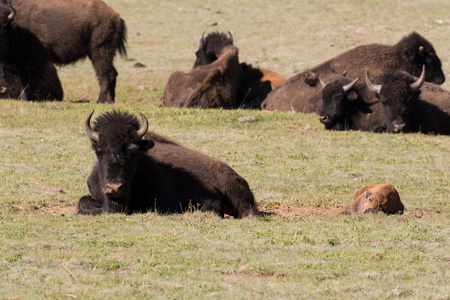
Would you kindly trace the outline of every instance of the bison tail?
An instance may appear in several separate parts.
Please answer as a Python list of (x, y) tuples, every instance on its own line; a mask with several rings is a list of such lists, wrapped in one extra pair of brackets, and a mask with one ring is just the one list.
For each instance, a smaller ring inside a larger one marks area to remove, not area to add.
[(119, 37), (118, 46), (118, 51), (121, 56), (126, 58), (127, 56), (126, 48), (127, 36), (127, 30), (125, 22), (123, 19), (120, 19)]

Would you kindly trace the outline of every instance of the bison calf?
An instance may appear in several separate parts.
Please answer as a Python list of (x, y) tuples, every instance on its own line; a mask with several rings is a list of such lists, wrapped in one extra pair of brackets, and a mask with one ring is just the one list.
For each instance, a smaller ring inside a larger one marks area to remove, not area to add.
[(97, 157), (97, 161), (87, 181), (90, 194), (81, 198), (78, 205), (78, 213), (94, 215), (105, 212), (113, 213), (120, 212), (130, 213), (152, 211), (164, 213), (180, 213), (195, 208), (213, 211), (223, 217), (226, 214), (239, 218), (258, 214), (258, 209), (248, 183), (230, 167), (219, 160), (187, 148), (154, 133), (148, 131), (148, 120), (141, 114), (142, 122), (140, 126), (136, 117), (127, 113), (113, 111), (105, 113), (97, 118), (92, 129), (90, 123), (93, 112), (86, 118), (85, 129)]
[(404, 206), (400, 199), (398, 192), (392, 184), (382, 184), (380, 185), (370, 185), (360, 188), (356, 193), (353, 201), (342, 209), (338, 210), (337, 215), (345, 214), (350, 215), (361, 215), (367, 213), (376, 213), (381, 211), (387, 214), (403, 214), (404, 210)]

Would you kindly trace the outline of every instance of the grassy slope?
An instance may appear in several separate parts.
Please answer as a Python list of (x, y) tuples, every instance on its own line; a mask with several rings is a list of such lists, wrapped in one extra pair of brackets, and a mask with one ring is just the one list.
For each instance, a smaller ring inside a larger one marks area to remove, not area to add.
[[(305, 207), (337, 207), (349, 202), (357, 188), (367, 184), (390, 182), (396, 186), (410, 214), (403, 216), (332, 217), (318, 214), (292, 219), (270, 217), (239, 220), (223, 220), (211, 214), (196, 213), (170, 217), (151, 214), (129, 216), (115, 215), (90, 218), (71, 214), (44, 214), (45, 208), (64, 208), (76, 205), (78, 198), (87, 192), (86, 182), (94, 157), (82, 128), (85, 117), (94, 107), (98, 114), (112, 107), (94, 104), (99, 88), (88, 60), (59, 70), (66, 97), (63, 103), (25, 103), (3, 99), (0, 105), (0, 298), (50, 297), (55, 298), (110, 298), (123, 297), (196, 298), (203, 296), (214, 298), (311, 298), (386, 298), (410, 296), (414, 298), (446, 298), (449, 294), (449, 204), (450, 138), (417, 134), (399, 135), (324, 131), (316, 116), (276, 112), (168, 109), (158, 107), (167, 78), (174, 69), (190, 69), (201, 31), (232, 31), (242, 60), (276, 71), (288, 77), (338, 53), (361, 44), (376, 42), (391, 44), (415, 29), (433, 43), (447, 73), (450, 69), (450, 4), (438, 1), (326, 1), (305, 1), (301, 4), (290, 1), (224, 1), (220, 5), (213, 1), (180, 1), (108, 0), (127, 22), (129, 33), (128, 55), (148, 67), (139, 69), (133, 68), (134, 62), (118, 58), (115, 63), (119, 72), (116, 109), (142, 112), (149, 118), (151, 130), (169, 136), (183, 144), (226, 161), (248, 180), (260, 205), (274, 207), (281, 203)], [(69, 101), (88, 96), (92, 103), (74, 104)], [(255, 121), (239, 122), (240, 116), (255, 116)], [(135, 88), (144, 85), (151, 88), (140, 91)], [(443, 88), (450, 89), (449, 79)]]

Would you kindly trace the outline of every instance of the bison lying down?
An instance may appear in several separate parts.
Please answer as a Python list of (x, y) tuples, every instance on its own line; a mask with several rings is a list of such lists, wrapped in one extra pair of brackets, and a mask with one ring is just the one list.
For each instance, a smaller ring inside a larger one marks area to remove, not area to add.
[(90, 139), (98, 160), (95, 164), (87, 182), (91, 194), (80, 199), (78, 206), (78, 213), (95, 215), (105, 212), (113, 213), (120, 212), (130, 213), (152, 211), (164, 213), (181, 213), (193, 208), (199, 208), (216, 212), (222, 217), (226, 214), (240, 218), (258, 213), (257, 205), (247, 182), (230, 167), (219, 160), (187, 148), (154, 133), (148, 131), (148, 121), (141, 113), (142, 123), (140, 127), (136, 116), (126, 113), (112, 111), (98, 117), (92, 130), (90, 123), (93, 112), (88, 116), (85, 125), (86, 132)]
[(404, 206), (400, 199), (398, 192), (392, 184), (383, 184), (379, 185), (370, 185), (362, 187), (356, 192), (354, 200), (349, 204), (337, 212), (337, 215), (345, 214), (350, 215), (361, 215), (367, 213), (375, 213), (381, 211), (387, 214), (403, 214)]

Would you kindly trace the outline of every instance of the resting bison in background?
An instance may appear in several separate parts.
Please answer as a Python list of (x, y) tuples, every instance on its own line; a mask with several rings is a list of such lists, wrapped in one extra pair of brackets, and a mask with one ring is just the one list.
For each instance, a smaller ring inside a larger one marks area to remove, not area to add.
[(319, 73), (314, 72), (311, 70), (307, 70), (292, 77), (269, 93), (266, 98), (261, 104), (261, 109), (266, 110), (270, 110), (287, 111), (307, 113), (319, 113), (322, 106), (322, 92), (323, 86), (320, 82), (331, 82), (345, 77), (345, 71), (343, 74), (339, 74), (330, 69), (331, 70), (323, 70)]
[[(369, 69), (372, 75), (377, 77), (386, 72), (391, 71), (403, 70), (415, 76), (419, 77), (421, 73), (423, 64), (428, 71), (424, 81), (442, 84), (445, 80), (441, 62), (430, 42), (418, 34), (414, 32), (399, 41), (397, 44), (393, 45), (372, 44), (360, 46), (345, 52), (309, 70), (319, 76), (324, 72), (334, 72), (338, 74), (346, 72), (349, 78), (363, 78), (365, 70)], [(304, 109), (295, 109), (292, 111), (319, 113), (321, 108), (321, 95), (322, 89), (319, 85), (314, 88), (304, 82), (307, 76), (306, 71), (292, 77), (279, 87), (270, 93), (263, 104), (263, 108), (271, 110), (291, 110), (285, 102), (296, 103), (300, 103), (299, 107)], [(324, 80), (328, 83), (334, 80)]]
[(171, 74), (165, 89), (163, 99), (163, 105), (173, 107), (221, 108), (230, 109), (239, 107), (238, 100), (239, 88), (243, 78), (243, 73), (238, 61), (238, 48), (234, 46), (226, 46), (219, 55), (218, 59), (207, 65), (198, 66), (187, 73), (181, 71), (177, 71)]
[(422, 66), (426, 67), (427, 73), (424, 81), (440, 84), (444, 83), (445, 79), (441, 62), (430, 42), (417, 33), (413, 32), (400, 40), (397, 44), (391, 46), (379, 44), (372, 44), (360, 46), (339, 55), (327, 61), (312, 69), (314, 71), (319, 71), (323, 69), (333, 68), (337, 72), (342, 72), (347, 71), (347, 76), (351, 78), (363, 78), (365, 75), (365, 70), (369, 69), (373, 77), (377, 77), (388, 71), (396, 71), (400, 70), (405, 71), (414, 76), (419, 77), (422, 72)]
[(100, 0), (17, 0), (0, 0), (9, 4), (15, 13), (14, 20), (21, 28), (28, 30), (38, 38), (49, 54), (52, 61), (59, 65), (63, 65), (73, 63), (87, 56), (92, 61), (100, 86), (100, 91), (97, 103), (114, 103), (117, 72), (113, 65), (113, 61), (116, 51), (125, 56), (126, 27), (125, 23), (113, 9)]
[[(239, 86), (238, 97), (236, 101), (239, 107), (252, 108), (259, 108), (261, 103), (265, 98), (269, 92), (286, 81), (285, 77), (273, 71), (265, 69), (255, 68), (251, 65), (246, 63), (239, 63), (242, 69), (243, 75), (242, 81)], [(229, 31), (228, 35), (218, 32), (212, 32), (205, 37), (204, 32), (202, 35), (199, 42), (199, 48), (196, 53), (196, 59), (193, 68), (209, 64), (217, 60), (225, 47), (233, 46), (233, 37)]]
[[(63, 100), (63, 91), (55, 67), (51, 64), (49, 55), (35, 35), (17, 25), (12, 19), (14, 14), (5, 4), (0, 3), (0, 18), (4, 17), (0, 20), (1, 24), (0, 29), (0, 67), (3, 72), (2, 77), (6, 82), (2, 83), (7, 85), (10, 90), (6, 89), (6, 96), (13, 98), (19, 98), (23, 100)], [(20, 83), (15, 79), (18, 76)]]
[(267, 96), (270, 92), (282, 84), (286, 81), (285, 77), (273, 71), (265, 69), (255, 68), (252, 65), (244, 63), (240, 63), (244, 73), (244, 81), (241, 88), (240, 97), (241, 98), (240, 103), (242, 103), (244, 107), (249, 108), (260, 108), (263, 101)]
[(432, 83), (419, 91), (414, 85), (416, 78), (402, 71), (391, 73), (385, 73), (377, 79), (378, 85), (372, 84), (369, 79), (368, 83), (369, 89), (379, 94), (380, 99), (383, 103), (387, 102), (394, 103), (406, 103), (407, 106), (403, 105), (405, 110), (403, 112), (408, 122), (397, 125), (406, 127), (403, 131), (442, 134), (450, 134), (450, 93), (443, 90), (437, 85), (434, 90), (430, 89)]
[(370, 185), (360, 188), (356, 193), (353, 201), (342, 209), (338, 210), (337, 215), (345, 214), (348, 215), (361, 215), (367, 213), (376, 213), (381, 211), (387, 214), (403, 214), (404, 210), (404, 206), (400, 199), (398, 192), (392, 184), (382, 184), (380, 185)]
[(421, 76), (417, 81), (414, 80), (402, 81), (402, 84), (393, 82), (398, 73), (402, 74), (405, 72), (388, 72), (382, 75), (375, 80), (376, 84), (372, 84), (367, 71), (366, 76), (366, 85), (362, 84), (356, 84), (356, 80), (350, 83), (348, 79), (338, 80), (325, 86), (323, 90), (323, 104), (319, 119), (324, 124), (326, 129), (341, 130), (358, 130), (378, 132), (393, 132), (395, 133), (407, 131), (407, 125), (409, 121), (409, 115), (411, 111), (411, 99), (410, 95), (404, 95), (400, 92), (406, 89), (410, 90), (412, 94), (416, 95), (420, 94), (420, 88), (424, 82), (425, 74), (424, 67)]
[(223, 217), (226, 214), (239, 218), (259, 213), (252, 193), (247, 182), (226, 164), (217, 159), (209, 157), (201, 153), (184, 147), (152, 132), (148, 132), (148, 120), (141, 114), (142, 124), (131, 114), (114, 111), (105, 113), (97, 118), (92, 129), (90, 123), (93, 112), (86, 118), (85, 129), (98, 159), (88, 179), (88, 186), (91, 195), (82, 197), (78, 203), (79, 214), (91, 214), (124, 212), (129, 213), (156, 211), (163, 213), (179, 213), (198, 208), (213, 211)]
[(419, 101), (415, 102), (413, 106), (409, 131), (413, 132), (432, 133), (437, 134), (450, 135), (450, 92), (442, 89), (439, 85), (427, 84), (426, 86), (422, 86)]

